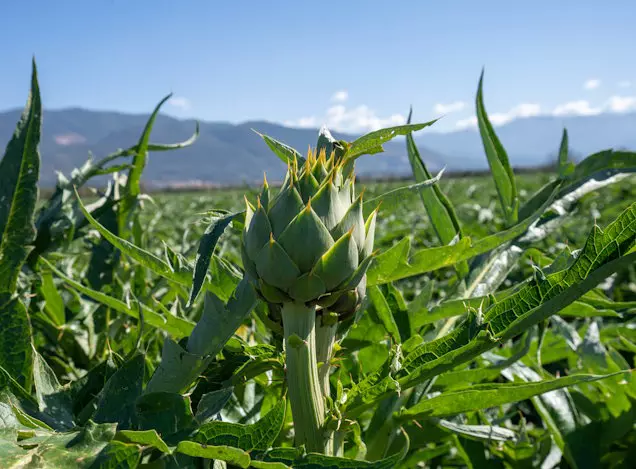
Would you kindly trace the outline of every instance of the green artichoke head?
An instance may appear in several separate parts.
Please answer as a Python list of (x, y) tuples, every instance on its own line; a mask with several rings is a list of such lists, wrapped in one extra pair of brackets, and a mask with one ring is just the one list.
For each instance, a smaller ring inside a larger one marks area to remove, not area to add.
[(299, 302), (314, 304), (338, 312), (339, 304), (348, 311), (352, 304), (359, 304), (364, 293), (365, 275), (371, 261), (377, 209), (364, 221), (362, 193), (356, 197), (354, 187), (355, 177), (352, 165), (336, 147), (328, 158), (323, 148), (319, 153), (310, 149), (306, 159), (289, 162), (285, 180), (279, 192), (272, 198), (266, 180), (254, 207), (246, 198), (246, 217), (241, 249), (246, 274), (264, 299), (270, 303)]

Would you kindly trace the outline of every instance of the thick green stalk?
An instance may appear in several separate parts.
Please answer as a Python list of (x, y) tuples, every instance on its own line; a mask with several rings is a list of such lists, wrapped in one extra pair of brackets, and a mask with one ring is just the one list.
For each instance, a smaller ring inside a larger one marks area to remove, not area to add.
[[(319, 366), (318, 371), (318, 376), (321, 389), (322, 389), (323, 397), (330, 396), (330, 384), (329, 377), (331, 368), (329, 363), (331, 359), (337, 328), (337, 321), (329, 320), (334, 318), (325, 317), (325, 314), (317, 317), (315, 330), (316, 338), (316, 355)], [(334, 432), (330, 429), (325, 436), (327, 451), (328, 454), (335, 454), (336, 446), (335, 448)]]
[(286, 354), (286, 375), (294, 425), (295, 436), (297, 445), (305, 445), (308, 451), (324, 453), (329, 453), (329, 445), (325, 433), (325, 404), (317, 368), (315, 325), (315, 307), (308, 307), (300, 303), (284, 303), (282, 309)]
[(324, 396), (330, 395), (330, 390), (329, 373), (331, 368), (329, 364), (333, 350), (337, 328), (337, 322), (325, 324), (325, 317), (319, 316), (316, 323), (316, 352), (317, 360), (320, 365), (318, 369), (319, 379)]

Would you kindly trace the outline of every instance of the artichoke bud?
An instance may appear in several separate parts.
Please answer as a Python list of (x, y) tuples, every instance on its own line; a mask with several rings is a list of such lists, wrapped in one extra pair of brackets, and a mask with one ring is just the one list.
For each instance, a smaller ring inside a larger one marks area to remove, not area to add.
[(265, 180), (255, 207), (247, 202), (245, 225), (241, 246), (241, 252), (246, 275), (262, 297), (270, 304), (280, 304), (291, 301), (317, 305), (324, 309), (340, 314), (352, 314), (359, 306), (365, 294), (364, 279), (371, 260), (377, 209), (365, 220), (363, 216), (363, 195), (355, 196), (353, 172), (345, 173), (345, 168), (349, 165), (345, 155), (348, 147), (338, 141), (328, 158), (324, 147), (318, 152), (310, 150), (301, 166), (296, 158), (289, 161), (285, 181), (275, 196)]

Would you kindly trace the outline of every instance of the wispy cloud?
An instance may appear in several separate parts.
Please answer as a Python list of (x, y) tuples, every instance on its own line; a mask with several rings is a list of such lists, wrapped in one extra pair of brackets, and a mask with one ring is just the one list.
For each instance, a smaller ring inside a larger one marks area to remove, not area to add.
[(620, 113), (632, 111), (636, 110), (636, 96), (613, 96), (608, 99), (606, 104), (606, 108), (611, 112)]
[(333, 102), (343, 102), (347, 101), (348, 97), (348, 91), (346, 90), (339, 90), (332, 95), (331, 100)]
[(567, 115), (578, 115), (580, 116), (595, 115), (602, 113), (622, 113), (636, 110), (636, 96), (624, 96), (614, 95), (609, 98), (599, 106), (592, 106), (588, 101), (584, 100), (573, 101), (559, 105), (553, 110), (552, 115), (558, 116)]
[(592, 90), (600, 87), (601, 83), (602, 82), (598, 79), (589, 79), (583, 84), (584, 89), (588, 90)]
[(401, 125), (406, 123), (406, 116), (399, 114), (393, 114), (387, 117), (382, 117), (376, 114), (374, 110), (365, 105), (361, 105), (353, 108), (348, 108), (343, 105), (334, 105), (327, 109), (325, 115), (321, 118), (314, 116), (308, 116), (293, 120), (284, 121), (285, 125), (294, 127), (313, 128), (325, 124), (328, 128), (342, 132), (357, 133), (376, 130), (389, 126)]
[(434, 108), (434, 112), (438, 114), (447, 114), (460, 111), (466, 107), (466, 103), (462, 101), (457, 101), (450, 103), (446, 104), (442, 103), (435, 104)]
[(323, 124), (331, 129), (343, 132), (354, 133), (359, 133), (376, 130), (389, 126), (401, 125), (406, 123), (406, 117), (401, 114), (392, 114), (388, 116), (380, 116), (377, 112), (366, 105), (361, 105), (353, 107), (348, 107), (343, 103), (348, 100), (348, 94), (346, 90), (341, 90), (333, 94), (330, 101), (337, 103), (327, 108), (323, 116), (305, 116), (297, 119), (287, 120), (283, 123), (290, 127), (316, 128)]
[[(584, 99), (571, 101), (559, 104), (550, 110), (543, 110), (539, 104), (529, 103), (520, 104), (512, 108), (507, 112), (489, 114), (489, 118), (493, 126), (497, 127), (508, 123), (516, 119), (521, 118), (543, 115), (560, 116), (588, 116), (597, 115), (603, 113), (622, 113), (636, 111), (636, 96), (624, 96), (614, 95), (609, 98), (600, 105), (592, 105), (589, 101)], [(470, 117), (456, 122), (456, 128), (460, 129), (473, 128), (477, 126), (477, 121), (476, 117)]]
[(632, 83), (628, 80), (623, 80), (619, 82), (618, 85), (621, 88), (627, 88), (631, 87)]
[(171, 98), (168, 102), (170, 105), (181, 110), (188, 110), (191, 108), (191, 104), (190, 100), (184, 97), (183, 97), (176, 96)]
[[(488, 115), (490, 122), (495, 126), (500, 126), (510, 122), (518, 118), (530, 117), (540, 115), (542, 111), (540, 105), (536, 103), (522, 103), (513, 107), (506, 112), (494, 113)], [(477, 125), (477, 117), (471, 117), (469, 118), (460, 120), (456, 122), (456, 128), (461, 129), (476, 127)]]
[(602, 112), (602, 109), (598, 107), (592, 107), (588, 100), (577, 100), (575, 101), (567, 102), (556, 106), (552, 112), (552, 115), (556, 116), (575, 115), (581, 115), (581, 116), (598, 114)]

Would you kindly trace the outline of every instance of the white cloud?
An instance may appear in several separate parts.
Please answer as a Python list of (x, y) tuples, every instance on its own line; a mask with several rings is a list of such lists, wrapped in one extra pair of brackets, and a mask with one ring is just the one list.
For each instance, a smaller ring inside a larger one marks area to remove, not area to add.
[(608, 100), (605, 107), (608, 111), (618, 113), (632, 111), (636, 110), (636, 96), (611, 96)]
[[(587, 100), (576, 100), (563, 103), (556, 106), (551, 111), (542, 110), (540, 104), (530, 103), (526, 103), (520, 104), (503, 113), (493, 113), (488, 116), (493, 126), (497, 127), (508, 123), (516, 119), (541, 115), (564, 116), (586, 116), (597, 115), (603, 113), (615, 113), (636, 112), (636, 96), (626, 96), (614, 95), (609, 98), (600, 105), (593, 105)], [(476, 117), (471, 117), (459, 120), (455, 124), (457, 129), (477, 128), (477, 121)]]
[[(541, 114), (541, 105), (534, 103), (522, 103), (503, 113), (494, 113), (488, 115), (489, 119), (493, 126), (500, 126), (510, 122), (515, 119), (520, 118), (536, 116)], [(476, 117), (471, 117), (469, 118), (460, 120), (456, 122), (456, 128), (463, 129), (477, 126), (477, 121)]]
[(464, 129), (472, 127), (477, 127), (477, 118), (475, 117), (468, 117), (470, 118), (462, 119), (456, 122), (456, 127), (459, 129)]
[(628, 80), (623, 80), (618, 83), (618, 86), (622, 88), (627, 88), (631, 87), (632, 83)]
[(571, 115), (587, 116), (599, 114), (604, 112), (613, 113), (622, 113), (636, 110), (636, 96), (621, 96), (615, 95), (606, 100), (602, 105), (594, 107), (586, 100), (571, 101), (557, 106), (552, 112), (552, 115), (558, 116)]
[(338, 91), (332, 95), (331, 100), (331, 101), (336, 102), (345, 102), (348, 98), (348, 91), (346, 90), (340, 90)]
[(182, 110), (186, 110), (190, 109), (191, 105), (190, 101), (186, 98), (176, 96), (171, 98), (168, 102), (170, 105), (174, 107)]
[(365, 105), (361, 105), (353, 108), (348, 108), (341, 104), (337, 104), (328, 108), (324, 117), (320, 118), (313, 116), (303, 117), (299, 119), (284, 121), (287, 126), (314, 128), (324, 123), (328, 128), (342, 132), (357, 133), (376, 130), (385, 127), (406, 124), (406, 117), (400, 114), (393, 114), (387, 117), (378, 116), (375, 111)]
[(590, 90), (598, 88), (601, 84), (601, 81), (598, 79), (588, 79), (584, 84), (584, 89)]
[(434, 106), (435, 113), (440, 114), (446, 114), (456, 112), (461, 110), (465, 108), (466, 103), (462, 101), (456, 101), (448, 104), (439, 103)]
[(598, 114), (602, 112), (602, 108), (593, 108), (587, 100), (577, 100), (558, 105), (552, 112), (552, 115), (556, 116), (573, 115), (593, 115)]

